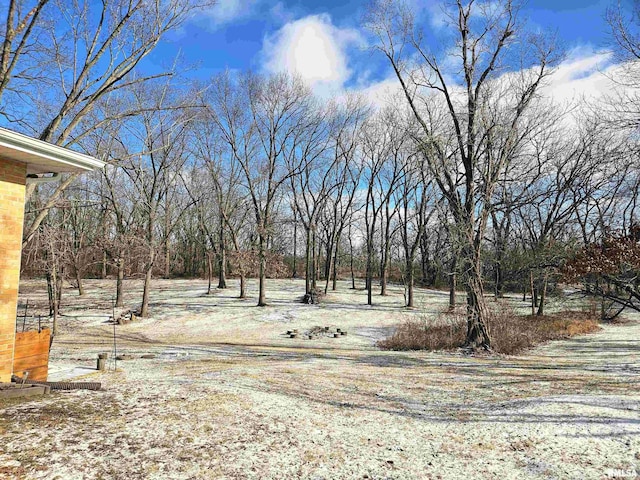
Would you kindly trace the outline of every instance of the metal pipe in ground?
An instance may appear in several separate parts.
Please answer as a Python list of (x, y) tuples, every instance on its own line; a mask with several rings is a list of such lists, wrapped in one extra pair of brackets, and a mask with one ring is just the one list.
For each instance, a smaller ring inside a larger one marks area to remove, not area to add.
[(97, 370), (100, 371), (105, 371), (106, 369), (106, 363), (108, 358), (108, 354), (106, 353), (99, 353), (97, 359)]

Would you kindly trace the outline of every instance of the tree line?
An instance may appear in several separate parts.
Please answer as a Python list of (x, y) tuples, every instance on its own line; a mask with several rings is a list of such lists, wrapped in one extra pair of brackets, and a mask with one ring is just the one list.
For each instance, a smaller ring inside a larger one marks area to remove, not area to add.
[[(154, 276), (207, 276), (211, 293), (215, 277), (219, 288), (226, 288), (229, 275), (239, 278), (239, 298), (247, 295), (246, 278), (258, 277), (258, 306), (268, 305), (268, 278), (305, 276), (304, 302), (314, 302), (346, 277), (355, 289), (363, 280), (368, 305), (387, 292), (389, 281), (404, 285), (406, 306), (415, 308), (414, 286), (448, 286), (451, 307), (455, 307), (457, 287), (466, 291), (467, 347), (491, 349), (489, 291), (496, 297), (515, 291), (531, 297), (532, 314), (543, 315), (547, 299), (567, 277), (566, 266), (615, 232), (630, 232), (637, 225), (638, 167), (637, 34), (623, 10), (609, 9), (608, 18), (621, 64), (613, 79), (619, 87), (608, 98), (559, 104), (544, 94), (563, 55), (551, 37), (526, 31), (516, 2), (449, 1), (444, 8), (451, 29), (450, 47), (443, 56), (401, 1), (381, 0), (373, 5), (364, 20), (379, 55), (383, 55), (397, 80), (398, 92), (379, 108), (355, 92), (322, 99), (291, 72), (272, 75), (224, 71), (206, 82), (189, 81), (172, 70), (142, 77), (135, 67), (163, 36), (205, 5), (189, 2), (104, 1), (102, 13), (81, 2), (56, 4), (15, 1), (8, 8), (2, 67), (7, 91), (1, 98), (4, 118), (37, 132), (41, 139), (80, 149), (109, 162), (103, 171), (38, 187), (29, 192), (24, 239), (24, 272), (48, 274), (52, 315), (57, 315), (63, 277), (73, 281), (81, 295), (86, 276), (115, 277), (116, 306), (124, 306), (124, 279), (145, 278), (139, 313), (147, 317)], [(41, 15), (71, 8), (79, 10), (54, 23), (41, 21)], [(23, 81), (27, 78), (51, 89), (36, 91)], [(15, 102), (22, 94), (32, 98), (17, 108)], [(49, 40), (36, 44), (28, 40), (35, 35)], [(44, 54), (57, 68), (45, 67)], [(86, 20), (60, 25), (72, 17)]]

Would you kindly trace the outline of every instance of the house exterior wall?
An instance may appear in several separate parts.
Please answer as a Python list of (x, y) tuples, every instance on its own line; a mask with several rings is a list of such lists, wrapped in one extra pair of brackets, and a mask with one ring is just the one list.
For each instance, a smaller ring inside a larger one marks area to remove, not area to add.
[(20, 271), (22, 235), (25, 195), (26, 164), (0, 159), (0, 382), (9, 382), (12, 374), (15, 342), (15, 329)]

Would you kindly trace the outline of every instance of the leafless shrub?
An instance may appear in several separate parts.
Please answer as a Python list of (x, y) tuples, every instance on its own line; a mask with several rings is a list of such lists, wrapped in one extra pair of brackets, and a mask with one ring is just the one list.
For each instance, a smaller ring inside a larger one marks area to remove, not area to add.
[(600, 329), (597, 316), (588, 311), (576, 310), (568, 310), (553, 314), (540, 316), (534, 315), (523, 316), (515, 314), (512, 308), (506, 305), (499, 305), (493, 312), (491, 326), (491, 331), (495, 341), (494, 349), (497, 353), (510, 354), (515, 354), (541, 343), (594, 332)]
[(379, 348), (390, 350), (447, 350), (454, 349), (462, 345), (465, 339), (465, 320), (463, 316), (455, 314), (449, 315), (442, 314), (434, 320), (424, 317), (418, 320), (409, 320), (398, 326), (391, 336), (378, 342)]
[[(590, 311), (569, 310), (550, 315), (517, 315), (509, 305), (499, 304), (492, 309), (490, 326), (494, 352), (504, 354), (516, 354), (541, 343), (594, 332), (600, 329), (597, 318)], [(464, 343), (466, 332), (466, 322), (461, 314), (441, 315), (435, 319), (423, 318), (419, 320), (408, 321), (398, 327), (392, 335), (377, 343), (380, 348), (391, 350), (451, 350), (461, 347)]]
[[(228, 255), (231, 268), (230, 272), (230, 276), (239, 275), (243, 272), (247, 277), (255, 278), (259, 276), (259, 256), (258, 251), (248, 250), (237, 252), (230, 252)], [(267, 259), (266, 270), (266, 278), (290, 278), (291, 274), (291, 270), (284, 260), (284, 256), (270, 252), (265, 253)]]

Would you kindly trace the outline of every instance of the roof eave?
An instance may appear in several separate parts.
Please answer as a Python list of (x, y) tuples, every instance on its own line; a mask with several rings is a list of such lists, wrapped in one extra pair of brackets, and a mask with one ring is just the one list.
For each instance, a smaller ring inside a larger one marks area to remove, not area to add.
[[(46, 170), (57, 173), (84, 171), (92, 171), (104, 167), (105, 163), (91, 156), (76, 152), (63, 147), (46, 142), (0, 127), (0, 146), (22, 154), (16, 160), (29, 164), (38, 165), (38, 160), (41, 160), (46, 166)], [(51, 162), (54, 162), (54, 167), (52, 168)]]

